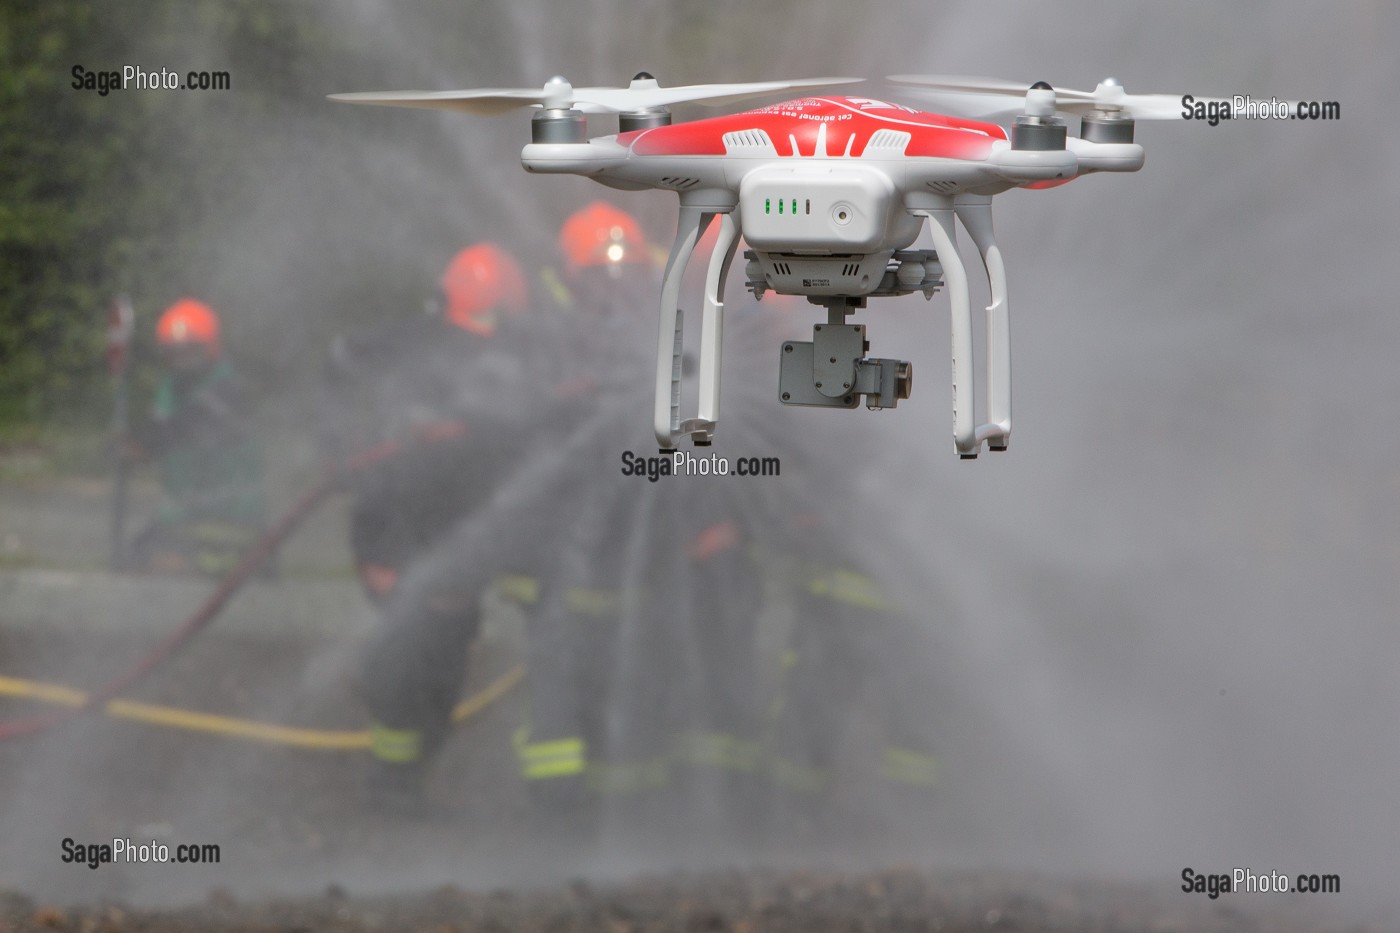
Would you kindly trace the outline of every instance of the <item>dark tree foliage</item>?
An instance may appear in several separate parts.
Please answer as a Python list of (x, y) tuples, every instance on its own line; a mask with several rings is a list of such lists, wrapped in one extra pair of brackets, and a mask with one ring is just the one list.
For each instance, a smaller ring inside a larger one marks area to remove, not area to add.
[[(240, 226), (269, 173), (276, 175), (310, 150), (297, 147), (297, 132), (331, 134), (324, 149), (340, 150), (324, 98), (330, 70), (355, 71), (354, 33), (330, 27), (315, 5), (277, 3), (159, 2), (95, 4), (81, 0), (52, 0), (42, 4), (0, 6), (0, 258), (0, 424), (99, 411), (105, 383), (103, 314), (113, 295), (129, 294), (138, 312), (138, 335), (148, 336), (154, 318), (171, 300), (186, 292), (239, 304), (227, 282), (232, 229)], [(103, 73), (129, 64), (155, 70), (229, 72), (230, 90), (201, 92), (76, 89), (74, 68)], [(234, 345), (266, 339), (253, 327), (230, 335)]]

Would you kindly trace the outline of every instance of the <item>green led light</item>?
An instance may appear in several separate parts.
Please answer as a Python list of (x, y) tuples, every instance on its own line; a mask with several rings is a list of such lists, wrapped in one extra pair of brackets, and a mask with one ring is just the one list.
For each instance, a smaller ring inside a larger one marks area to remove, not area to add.
[(797, 200), (795, 197), (792, 201), (792, 214), (795, 216), (797, 213)]
[(784, 212), (784, 205), (785, 203), (783, 199), (779, 199), (778, 204), (778, 212), (781, 216)]
[(771, 214), (771, 199), (765, 199), (765, 214)]

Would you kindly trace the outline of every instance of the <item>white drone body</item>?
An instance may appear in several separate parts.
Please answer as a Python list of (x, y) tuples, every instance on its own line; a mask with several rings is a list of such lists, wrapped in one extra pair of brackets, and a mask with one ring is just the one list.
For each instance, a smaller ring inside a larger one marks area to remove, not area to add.
[[(661, 290), (653, 429), (662, 452), (673, 451), (683, 438), (708, 446), (718, 423), (725, 286), (740, 235), (748, 242), (747, 284), (759, 298), (768, 290), (805, 297), (829, 311), (810, 343), (785, 342), (780, 353), (779, 399), (786, 404), (844, 408), (890, 408), (909, 395), (912, 369), (905, 361), (866, 358), (865, 327), (844, 320), (870, 297), (923, 293), (929, 298), (945, 279), (952, 307), (952, 371), (955, 447), (960, 457), (975, 458), (983, 447), (1005, 451), (1011, 434), (1011, 372), (1008, 282), (993, 232), (991, 198), (1014, 187), (1051, 187), (1095, 171), (1137, 171), (1145, 155), (1133, 138), (1134, 118), (1179, 117), (1178, 97), (1127, 94), (1113, 82), (1091, 92), (1062, 91), (979, 79), (895, 77), (894, 81), (995, 102), (1000, 113), (1008, 96), (1025, 105), (1009, 133), (998, 124), (934, 114), (871, 98), (836, 96), (807, 97), (740, 113), (672, 125), (667, 105), (685, 100), (735, 100), (789, 88), (848, 83), (858, 79), (825, 78), (806, 81), (663, 88), (643, 73), (627, 88), (575, 89), (558, 77), (543, 88), (335, 95), (348, 102), (454, 109), (481, 114), (534, 105), (533, 140), (520, 155), (528, 172), (580, 174), (622, 190), (661, 189), (677, 193), (681, 211)], [(698, 403), (694, 418), (680, 414), (682, 331), (679, 303), (682, 276), (701, 235), (716, 217), (720, 227), (706, 277), (700, 337)], [(954, 218), (960, 219), (980, 254), (992, 300), (986, 311), (986, 419), (978, 424), (973, 359), (973, 323), (966, 270), (957, 247)], [(618, 112), (620, 133), (588, 138), (586, 112)], [(1070, 137), (1055, 111), (1082, 113), (1082, 137)], [(936, 250), (910, 249), (927, 223)]]

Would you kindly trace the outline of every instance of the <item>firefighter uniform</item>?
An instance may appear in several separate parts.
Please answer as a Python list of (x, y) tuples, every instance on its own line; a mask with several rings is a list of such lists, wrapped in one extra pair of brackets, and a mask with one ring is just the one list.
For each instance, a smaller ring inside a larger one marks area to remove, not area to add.
[(529, 402), (528, 379), (492, 340), (505, 315), (525, 307), (523, 280), (511, 257), (489, 243), (460, 251), (445, 271), (436, 313), (339, 339), (333, 345), (329, 383), (334, 397), (323, 422), (338, 453), (386, 444), (390, 454), (352, 479), (351, 547), (358, 573), (369, 596), (381, 609), (385, 620), (367, 649), (360, 686), (371, 716), (370, 802), (386, 809), (418, 809), (426, 771), (445, 738), (465, 672), (467, 655), (480, 627), (479, 600), (509, 548), (496, 546), (504, 532), (494, 502), (531, 436), (523, 415)]
[(168, 308), (157, 323), (157, 341), (165, 366), (153, 400), (150, 422), (140, 443), (157, 461), (163, 497), (155, 520), (135, 538), (132, 549), (137, 566), (158, 566), (168, 561), (183, 566), (192, 561), (197, 570), (216, 575), (229, 571), (260, 532), (264, 517), (262, 461), (251, 416), (251, 399), (244, 383), (221, 352), (219, 319), (213, 310), (204, 303), (185, 297)]
[(639, 410), (636, 388), (652, 370), (654, 338), (645, 325), (654, 300), (650, 250), (635, 218), (608, 204), (597, 201), (570, 216), (560, 231), (563, 272), (543, 275), (558, 308), (552, 317), (556, 404), (565, 424), (589, 424), (560, 455), (568, 457), (568, 471), (585, 474), (586, 492), (571, 492), (566, 501), (548, 503), (555, 519), (553, 549), (537, 599), (527, 616), (527, 705), (514, 748), (540, 832), (584, 836), (594, 832), (601, 802), (642, 798), (668, 784), (667, 736), (659, 721), (665, 702), (663, 651), (654, 617), (663, 594), (654, 570), (664, 545), (660, 502), (665, 490), (619, 475), (618, 457), (635, 444)]

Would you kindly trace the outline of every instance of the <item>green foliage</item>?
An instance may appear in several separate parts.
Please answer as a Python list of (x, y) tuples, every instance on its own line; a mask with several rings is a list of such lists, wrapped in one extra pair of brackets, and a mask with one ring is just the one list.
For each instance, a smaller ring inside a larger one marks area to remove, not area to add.
[[(267, 2), (233, 4), (160, 2), (95, 4), (82, 0), (51, 0), (43, 4), (0, 6), (0, 307), (0, 424), (103, 411), (100, 395), (106, 389), (104, 312), (113, 295), (128, 293), (138, 309), (140, 334), (148, 334), (155, 314), (183, 291), (203, 295), (227, 257), (220, 232), (256, 181), (255, 174), (287, 139), (259, 132), (260, 123), (320, 95), (306, 92), (313, 64), (338, 52), (308, 6)], [(120, 69), (124, 64), (231, 72), (232, 91), (206, 93), (115, 90), (105, 95), (72, 87), (74, 65), (89, 71)], [(305, 46), (319, 42), (331, 55), (319, 56)]]

